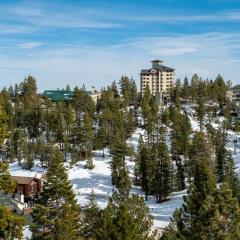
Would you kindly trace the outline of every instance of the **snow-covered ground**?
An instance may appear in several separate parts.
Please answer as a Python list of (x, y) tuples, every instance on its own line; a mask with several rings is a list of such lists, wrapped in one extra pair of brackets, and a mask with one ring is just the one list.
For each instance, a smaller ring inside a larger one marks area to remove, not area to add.
[[(105, 208), (114, 188), (111, 183), (111, 176), (110, 165), (111, 157), (106, 149), (105, 154), (105, 158), (102, 157), (102, 151), (95, 151), (93, 158), (94, 169), (90, 170), (85, 168), (85, 161), (79, 161), (76, 165), (71, 168), (66, 168), (67, 170), (79, 203), (81, 206), (85, 205), (88, 201), (89, 194), (94, 190), (97, 202), (101, 208)], [(154, 227), (160, 229), (164, 228), (168, 225), (170, 217), (171, 217), (175, 209), (182, 206), (183, 200), (183, 195), (186, 194), (186, 190), (181, 192), (173, 193), (171, 200), (160, 204), (156, 204), (156, 200), (150, 196), (146, 204), (149, 208), (151, 213), (154, 218)], [(38, 176), (44, 173), (43, 169), (38, 166), (33, 168), (31, 171), (23, 170), (19, 167), (17, 163), (10, 164), (10, 171), (11, 175), (18, 176)], [(235, 139), (240, 140), (240, 135), (238, 135), (232, 131), (228, 131), (228, 139), (227, 148), (234, 154), (234, 146), (233, 142)], [(135, 150), (137, 147), (140, 134), (144, 134), (143, 130), (137, 129), (130, 139), (128, 140), (128, 144), (131, 145)], [(237, 149), (236, 154), (233, 156), (236, 163), (237, 170), (240, 174), (240, 149)], [(199, 126), (198, 122), (194, 117), (190, 117), (193, 131), (199, 131)], [(131, 176), (133, 176), (134, 168), (134, 162), (127, 158), (127, 166), (130, 172)], [(132, 185), (131, 194), (138, 194), (144, 196), (144, 194), (139, 187)], [(216, 123), (213, 127), (217, 127)]]
[(30, 240), (30, 239), (32, 235), (31, 230), (30, 232), (29, 226), (25, 226), (23, 231), (24, 239), (26, 240)]
[[(68, 170), (68, 174), (71, 181), (78, 200), (78, 203), (82, 206), (86, 205), (88, 201), (88, 197), (93, 189), (94, 191), (98, 205), (102, 208), (106, 208), (108, 200), (112, 193), (114, 189), (111, 183), (111, 176), (110, 165), (111, 157), (106, 149), (105, 152), (105, 158), (102, 157), (102, 151), (95, 151), (93, 159), (94, 169), (90, 170), (85, 168), (86, 161), (80, 161), (74, 166)], [(174, 193), (172, 199), (168, 201), (161, 204), (156, 204), (155, 198), (150, 196), (148, 201), (146, 203), (150, 210), (151, 214), (154, 218), (154, 228), (163, 228), (167, 225), (172, 214), (176, 208), (181, 206), (182, 202), (182, 197), (185, 192), (180, 192), (178, 193)], [(16, 162), (10, 165), (10, 171), (11, 175), (16, 176), (39, 176), (45, 171), (40, 167), (35, 167), (30, 171), (21, 169)], [(138, 144), (139, 136), (144, 133), (142, 129), (137, 129), (130, 139), (128, 140), (128, 144), (136, 149)], [(128, 158), (126, 162), (131, 176), (133, 176), (134, 168), (134, 162)], [(133, 185), (130, 194), (138, 194), (144, 196), (144, 194), (139, 187)]]

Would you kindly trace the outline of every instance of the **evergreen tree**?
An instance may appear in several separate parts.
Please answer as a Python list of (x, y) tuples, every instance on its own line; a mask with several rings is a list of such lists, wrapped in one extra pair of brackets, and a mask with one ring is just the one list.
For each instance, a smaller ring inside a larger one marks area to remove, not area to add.
[(240, 181), (239, 177), (236, 172), (236, 168), (234, 160), (232, 157), (231, 153), (228, 151), (226, 154), (225, 161), (225, 165), (224, 172), (223, 181), (227, 183), (232, 192), (233, 196), (233, 197), (237, 198), (240, 203)]
[(218, 203), (217, 220), (216, 225), (217, 223), (217, 228), (215, 232), (215, 239), (225, 240), (226, 239), (231, 239), (235, 240), (240, 239), (240, 224), (239, 226), (240, 218), (240, 212), (239, 203), (235, 197), (234, 199), (234, 197), (231, 190), (229, 189), (228, 184), (224, 183), (223, 183), (220, 188), (216, 197), (216, 202)]
[(196, 170), (196, 168), (201, 162), (205, 161), (210, 168), (214, 171), (214, 162), (212, 156), (212, 145), (211, 143), (205, 134), (201, 132), (198, 132), (194, 135), (190, 149), (189, 155), (189, 159), (185, 159), (187, 160), (185, 164), (186, 170), (188, 174), (189, 180), (193, 177)]
[(176, 190), (181, 190), (185, 189), (185, 174), (184, 161), (189, 158), (190, 140), (191, 124), (187, 114), (182, 114), (178, 109), (174, 108), (172, 108), (171, 118), (172, 122), (171, 141), (172, 139), (171, 146), (172, 160), (175, 161), (177, 169), (176, 172), (176, 185), (175, 183)]
[(22, 95), (25, 96), (31, 96), (35, 95), (37, 91), (37, 87), (35, 78), (31, 76), (28, 76), (28, 77), (24, 79), (24, 80), (20, 85), (20, 90)]
[[(23, 235), (23, 227), (25, 223), (25, 222), (24, 218), (15, 215), (10, 208), (2, 206), (0, 206), (0, 238), (8, 240), (17, 239), (22, 239)], [(14, 191), (16, 183), (12, 180), (8, 170), (8, 166), (6, 163), (0, 162), (0, 194), (12, 194)]]
[(31, 230), (33, 234), (31, 239), (74, 239), (81, 239), (80, 234), (80, 211), (79, 207), (76, 202), (75, 195), (63, 165), (63, 156), (59, 150), (55, 150), (53, 158), (46, 174), (46, 181), (44, 185), (44, 189), (39, 204), (35, 206), (32, 215), (33, 219), (33, 223), (31, 226)]
[(97, 231), (100, 225), (100, 220), (99, 216), (101, 213), (99, 208), (96, 202), (96, 197), (94, 191), (92, 191), (90, 196), (89, 199), (87, 206), (86, 205), (83, 211), (84, 215), (84, 221), (82, 231), (82, 235), (84, 238), (85, 239), (96, 239)]
[(215, 142), (215, 144), (216, 168), (217, 179), (218, 183), (222, 182), (223, 180), (225, 168), (226, 161), (226, 157), (227, 151), (225, 147), (226, 143), (226, 136), (225, 129), (221, 127), (220, 126), (216, 133)]
[(173, 182), (171, 169), (172, 170), (167, 146), (163, 139), (163, 136), (162, 136), (157, 146), (157, 158), (156, 162), (155, 179), (155, 192), (157, 203), (159, 203), (167, 200), (169, 196), (172, 191), (172, 182)]
[(31, 143), (26, 143), (26, 145), (24, 145), (24, 150), (23, 148), (24, 154), (24, 158), (23, 167), (28, 170), (29, 170), (33, 167), (34, 163), (34, 145)]
[(203, 129), (204, 117), (206, 113), (205, 103), (206, 99), (206, 86), (204, 81), (200, 80), (199, 81), (197, 87), (197, 108), (196, 110), (197, 116), (199, 123), (200, 127), (200, 131), (204, 130)]
[(112, 152), (111, 170), (112, 180), (112, 184), (117, 186), (119, 193), (123, 194), (124, 195), (128, 195), (131, 187), (131, 182), (126, 165), (125, 161), (125, 157), (127, 153), (127, 147), (124, 136), (122, 131), (121, 130), (117, 132), (116, 132), (113, 139)]
[(197, 85), (199, 80), (199, 76), (196, 74), (194, 74), (191, 79), (191, 94), (192, 102), (194, 102), (196, 100), (197, 96)]
[(181, 239), (193, 240), (197, 239), (201, 240), (206, 239), (215, 239), (215, 233), (217, 226), (215, 219), (217, 210), (217, 206), (214, 198), (216, 191), (216, 186), (214, 176), (211, 168), (209, 168), (207, 159), (202, 159), (202, 161), (197, 164), (193, 180), (190, 186), (188, 191), (188, 195), (184, 197), (184, 201), (183, 208), (179, 211), (175, 213), (174, 217), (171, 222), (170, 226), (163, 235), (162, 239)]
[(122, 76), (120, 82), (119, 82), (121, 90), (121, 94), (123, 95), (124, 100), (124, 104), (125, 106), (129, 106), (129, 105), (131, 101), (131, 84), (129, 78), (126, 76)]
[(25, 219), (21, 217), (15, 215), (10, 208), (6, 207), (0, 205), (0, 238), (6, 240), (10, 240), (17, 239), (19, 240), (23, 239), (23, 227), (25, 223)]
[(214, 83), (214, 90), (216, 98), (217, 102), (218, 100), (219, 106), (222, 109), (223, 106), (226, 98), (226, 92), (228, 89), (228, 88), (225, 82), (224, 81), (223, 77), (220, 75), (218, 75), (215, 80)]
[(232, 104), (228, 99), (226, 102), (226, 106), (224, 110), (224, 116), (226, 120), (225, 123), (226, 123), (225, 125), (227, 129), (231, 129), (232, 125), (232, 117), (231, 113), (232, 109)]
[(187, 100), (189, 97), (190, 93), (190, 89), (189, 82), (187, 77), (185, 77), (184, 80), (182, 92), (182, 97), (186, 98)]
[(0, 163), (0, 193), (3, 194), (10, 194), (14, 192), (15, 188), (15, 182), (13, 181), (9, 172), (7, 163), (1, 162)]
[(138, 153), (138, 157), (137, 162), (135, 167), (136, 181), (137, 184), (140, 185), (145, 194), (145, 198), (146, 202), (148, 200), (148, 196), (150, 192), (150, 183), (149, 178), (150, 178), (149, 174), (150, 174), (149, 170), (150, 170), (148, 166), (150, 161), (151, 155), (149, 149), (145, 143), (144, 142), (142, 136), (140, 136), (139, 140)]
[(161, 240), (187, 240), (187, 239), (184, 235), (184, 223), (182, 217), (182, 209), (178, 209), (178, 207), (173, 214), (173, 217), (170, 218), (170, 222), (168, 226), (164, 229), (164, 232), (162, 236), (161, 235)]
[(176, 108), (179, 108), (180, 106), (180, 88), (181, 84), (180, 79), (177, 79), (175, 86), (172, 90), (171, 95), (172, 102), (174, 103)]
[(83, 117), (83, 133), (84, 137), (83, 139), (83, 143), (85, 147), (87, 155), (86, 156), (87, 159), (92, 157), (93, 139), (94, 135), (93, 130), (93, 123), (92, 119), (87, 112), (86, 112)]
[(130, 240), (134, 239), (143, 240), (151, 240), (156, 239), (151, 229), (152, 223), (152, 219), (150, 216), (148, 208), (145, 206), (143, 198), (136, 195), (132, 195), (131, 197), (123, 198), (114, 194), (113, 199), (110, 199), (108, 206), (103, 212), (101, 219), (101, 223), (98, 231), (99, 233), (97, 239), (102, 240), (109, 240), (113, 239), (120, 240)]
[(8, 137), (8, 117), (5, 111), (0, 107), (0, 144), (3, 144), (4, 140)]
[(89, 157), (88, 159), (87, 157), (86, 164), (86, 168), (90, 170), (92, 170), (94, 167), (93, 161), (91, 157)]

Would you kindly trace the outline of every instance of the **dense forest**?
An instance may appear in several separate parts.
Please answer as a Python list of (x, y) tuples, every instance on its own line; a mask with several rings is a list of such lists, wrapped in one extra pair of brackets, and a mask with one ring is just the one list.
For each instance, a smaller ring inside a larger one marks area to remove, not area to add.
[[(171, 91), (171, 98), (159, 106), (148, 89), (143, 97), (139, 94), (134, 80), (123, 76), (119, 82), (102, 89), (101, 99), (95, 104), (85, 90), (77, 87), (73, 89), (74, 97), (68, 101), (53, 102), (39, 94), (35, 80), (31, 75), (18, 85), (3, 89), (0, 93), (0, 142), (1, 146), (0, 179), (0, 191), (2, 195), (12, 194), (16, 186), (10, 175), (8, 165), (15, 162), (24, 169), (31, 169), (37, 163), (46, 170), (43, 189), (39, 201), (34, 203), (30, 226), (33, 240), (48, 239), (127, 240), (150, 240), (154, 239), (173, 240), (177, 239), (196, 240), (214, 239), (231, 240), (240, 239), (240, 185), (239, 178), (235, 171), (235, 164), (230, 151), (226, 148), (227, 130), (239, 131), (239, 124), (232, 125), (231, 111), (232, 105), (226, 98), (226, 92), (231, 86), (230, 82), (226, 83), (220, 75), (213, 80), (205, 80), (195, 74), (191, 79), (177, 80)], [(112, 183), (114, 190), (106, 208), (102, 209), (97, 205), (94, 192), (89, 197), (89, 203), (85, 206), (79, 205), (63, 162), (69, 161), (72, 166), (79, 161), (85, 161), (87, 169), (95, 168), (92, 158), (95, 150), (102, 150), (102, 158), (104, 159), (106, 149), (111, 155), (110, 167)], [(160, 236), (152, 229), (153, 219), (145, 203), (150, 196), (154, 196), (157, 204), (170, 200), (173, 192), (181, 191), (187, 189), (183, 206), (175, 211), (169, 225)], [(13, 213), (6, 206), (0, 206), (0, 236), (4, 239), (22, 239), (23, 225), (27, 224), (24, 218)], [(127, 142), (137, 128), (143, 129), (144, 133), (139, 139), (137, 152)], [(183, 106), (190, 105), (199, 124), (199, 131), (193, 131), (188, 111)], [(127, 156), (134, 161), (134, 178), (130, 175), (126, 163)], [(130, 193), (132, 184), (140, 187), (146, 198)], [(218, 121), (217, 128), (212, 125), (213, 121)]]

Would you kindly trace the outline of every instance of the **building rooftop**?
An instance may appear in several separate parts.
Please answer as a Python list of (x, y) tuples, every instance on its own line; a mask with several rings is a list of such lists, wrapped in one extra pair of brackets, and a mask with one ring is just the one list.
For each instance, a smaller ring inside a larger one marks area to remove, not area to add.
[(31, 182), (37, 178), (33, 177), (26, 177), (16, 176), (12, 176), (12, 179), (18, 183), (18, 184), (22, 184), (26, 185), (31, 183)]
[(55, 102), (58, 101), (64, 101), (68, 100), (73, 97), (74, 94), (73, 91), (59, 90), (45, 90), (42, 95), (43, 97), (47, 97), (51, 99), (51, 100)]
[[(74, 91), (60, 90), (45, 90), (42, 95), (44, 97), (46, 97), (50, 98), (53, 102), (64, 101), (70, 100), (73, 99), (74, 95)], [(94, 92), (92, 91), (88, 91), (84, 90), (85, 93), (89, 96), (90, 96), (99, 92), (96, 91)]]
[[(175, 71), (175, 69), (161, 65), (160, 65), (156, 67), (154, 67), (154, 69), (162, 71), (167, 71), (171, 72)], [(141, 70), (141, 74), (146, 74), (151, 73), (151, 72), (153, 68), (149, 69), (145, 69)]]
[(157, 60), (153, 60), (150, 62), (155, 63), (163, 63), (164, 61), (156, 59)]
[(240, 84), (239, 84), (235, 86), (231, 89), (234, 90), (239, 90), (240, 92)]

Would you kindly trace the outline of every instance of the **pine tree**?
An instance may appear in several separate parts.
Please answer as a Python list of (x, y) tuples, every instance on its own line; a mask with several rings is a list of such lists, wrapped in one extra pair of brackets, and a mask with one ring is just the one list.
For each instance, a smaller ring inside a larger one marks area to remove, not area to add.
[(216, 202), (218, 203), (217, 222), (217, 229), (215, 233), (215, 239), (223, 240), (227, 239), (231, 239), (235, 240), (240, 239), (240, 210), (239, 203), (236, 198), (235, 199), (232, 193), (232, 192), (226, 183), (223, 183), (220, 188), (216, 197)]
[(182, 217), (183, 219), (182, 213), (182, 209), (178, 209), (178, 207), (173, 214), (174, 215), (170, 218), (170, 222), (169, 224), (165, 229), (162, 236), (161, 235), (161, 240), (187, 240), (187, 239), (184, 235), (184, 223)]
[(70, 143), (72, 130), (74, 126), (76, 123), (76, 119), (74, 111), (71, 105), (72, 104), (68, 104), (66, 108), (65, 109), (65, 116), (64, 116), (66, 124), (66, 130), (65, 128), (66, 133), (64, 141), (64, 147), (65, 159), (66, 157), (66, 153), (71, 151), (71, 145)]
[(33, 167), (34, 163), (34, 152), (33, 154), (34, 147), (33, 149), (34, 145), (31, 143), (27, 143), (25, 151), (27, 151), (23, 154), (25, 155), (25, 159), (23, 160), (25, 160), (23, 164), (23, 167), (28, 170), (29, 170)]
[(14, 192), (15, 188), (15, 183), (12, 179), (8, 169), (8, 164), (3, 162), (0, 162), (0, 193), (3, 194), (10, 194)]
[(116, 187), (117, 187), (120, 194), (127, 196), (129, 194), (131, 187), (131, 179), (130, 179), (128, 170), (125, 165), (124, 167), (119, 168), (118, 178), (117, 180)]
[(25, 96), (31, 96), (35, 95), (37, 91), (37, 87), (35, 78), (31, 76), (28, 76), (28, 77), (24, 79), (24, 80), (20, 85), (20, 90), (22, 95)]
[(148, 167), (150, 160), (151, 157), (150, 150), (144, 142), (142, 136), (140, 136), (139, 141), (138, 151), (138, 155), (135, 173), (137, 173), (137, 181), (138, 185), (140, 185), (145, 194), (145, 198), (146, 202), (148, 200), (148, 196), (150, 193), (150, 185), (149, 176), (150, 172), (148, 171), (152, 170)]
[(131, 182), (126, 165), (125, 161), (125, 157), (127, 153), (127, 147), (123, 133), (123, 131), (119, 130), (120, 131), (116, 132), (113, 138), (112, 153), (111, 170), (112, 180), (112, 184), (117, 186), (118, 189), (120, 193), (127, 196), (129, 193), (131, 186)]
[(176, 168), (177, 166), (176, 173), (176, 181), (175, 186), (177, 190), (181, 190), (180, 191), (185, 189), (186, 188), (185, 179), (185, 170), (184, 166), (182, 162), (182, 159), (178, 159), (176, 162)]
[(232, 113), (231, 115), (232, 107), (232, 103), (228, 100), (227, 99), (225, 106), (226, 104), (226, 106), (224, 110), (224, 116), (226, 120), (225, 122), (227, 123), (225, 125), (227, 129), (231, 129), (232, 125)]
[(14, 214), (10, 208), (6, 207), (0, 205), (0, 239), (9, 240), (17, 239), (19, 240), (23, 239), (23, 227), (25, 223), (25, 219)]
[(83, 235), (84, 239), (96, 239), (97, 231), (100, 225), (100, 220), (99, 215), (101, 214), (100, 209), (97, 204), (96, 201), (96, 197), (94, 191), (92, 191), (89, 198), (88, 203), (84, 208), (83, 212), (84, 214), (84, 220), (82, 232), (82, 237)]
[(226, 154), (226, 158), (224, 172), (223, 181), (227, 183), (233, 194), (233, 197), (237, 198), (240, 204), (240, 181), (239, 177), (236, 172), (236, 168), (234, 160), (232, 157), (231, 153), (228, 151)]
[[(0, 206), (0, 238), (8, 240), (17, 239), (22, 239), (23, 235), (23, 227), (25, 223), (25, 222), (24, 218), (15, 215), (10, 208), (2, 206)], [(14, 181), (12, 179), (10, 175), (8, 170), (8, 166), (6, 163), (0, 162), (0, 194), (12, 194), (14, 191), (16, 185)]]
[(181, 190), (185, 189), (185, 174), (184, 161), (189, 158), (190, 140), (191, 124), (189, 119), (187, 115), (186, 114), (182, 114), (178, 109), (174, 108), (172, 108), (171, 113), (172, 111), (171, 117), (172, 123), (171, 140), (172, 138), (171, 146), (172, 160), (175, 161), (177, 169), (176, 172), (176, 182), (175, 186), (177, 190), (181, 191)]
[(162, 136), (157, 146), (157, 154), (155, 174), (155, 192), (157, 203), (159, 203), (167, 200), (172, 190), (172, 181), (173, 179), (171, 170), (172, 170), (167, 146), (163, 139), (163, 136)]
[(129, 78), (126, 76), (122, 76), (120, 82), (119, 82), (121, 90), (121, 94), (123, 95), (124, 101), (124, 106), (129, 106), (131, 102), (131, 84)]
[(87, 158), (86, 163), (86, 168), (90, 170), (91, 170), (95, 167), (94, 166), (93, 162), (92, 157), (88, 157), (90, 158)]
[(144, 129), (145, 127), (147, 134), (147, 139), (149, 144), (152, 140), (153, 142), (154, 134), (154, 130), (155, 130), (159, 119), (158, 114), (159, 109), (158, 108), (153, 97), (150, 93), (150, 91), (148, 87), (147, 86), (145, 94), (142, 99), (141, 104), (142, 115), (144, 122)]
[(59, 150), (55, 150), (53, 158), (46, 174), (46, 181), (44, 185), (44, 189), (41, 197), (39, 205), (36, 205), (33, 212), (33, 223), (31, 226), (31, 230), (33, 234), (32, 239), (60, 239), (58, 240), (67, 239), (81, 239), (80, 234), (80, 210), (77, 204), (74, 193), (66, 172), (63, 165), (63, 156)]
[(214, 83), (214, 90), (216, 98), (219, 104), (220, 109), (222, 109), (225, 101), (226, 96), (226, 92), (228, 89), (228, 88), (225, 82), (224, 81), (223, 77), (220, 75), (218, 75), (215, 80)]
[(86, 158), (90, 158), (92, 157), (93, 141), (94, 134), (93, 131), (93, 121), (92, 119), (87, 112), (86, 112), (83, 117), (83, 132), (84, 136), (83, 143), (85, 146), (87, 154)]
[(196, 110), (197, 114), (198, 122), (199, 120), (200, 131), (203, 131), (203, 127), (205, 112), (206, 112), (204, 102), (204, 100), (201, 96), (198, 100), (198, 105)]
[(114, 98), (118, 98), (120, 96), (118, 90), (117, 84), (116, 81), (113, 81), (111, 85), (111, 90), (114, 94)]
[[(239, 239), (240, 230), (239, 219), (239, 203), (226, 183), (222, 183), (220, 189), (216, 189), (216, 181), (209, 160), (211, 151), (207, 152), (201, 152), (196, 156), (200, 160), (195, 162), (194, 174), (188, 191), (188, 195), (184, 198), (184, 203), (182, 208), (176, 211), (172, 219), (169, 227), (165, 231), (161, 239), (165, 240), (180, 239), (184, 239), (193, 240), (198, 239), (202, 240), (209, 239)], [(200, 146), (203, 142), (202, 133), (198, 133), (193, 141), (200, 140)], [(228, 174), (234, 176), (234, 168), (231, 167), (231, 169)]]
[(1, 106), (0, 109), (0, 144), (3, 144), (4, 140), (8, 137), (8, 117), (6, 113), (2, 108)]
[(171, 95), (172, 102), (173, 102), (176, 108), (179, 108), (180, 106), (180, 88), (181, 84), (180, 79), (177, 79), (175, 86), (172, 90)]
[(192, 102), (194, 102), (196, 100), (197, 96), (197, 84), (199, 80), (199, 76), (196, 74), (194, 74), (191, 79), (191, 92)]
[(205, 134), (201, 132), (198, 132), (194, 135), (190, 149), (189, 155), (189, 159), (185, 159), (187, 160), (185, 164), (185, 166), (189, 180), (193, 177), (196, 170), (196, 168), (202, 161), (206, 161), (209, 167), (214, 171), (214, 162), (212, 156), (212, 151), (211, 144), (209, 140)]
[(101, 223), (97, 233), (99, 233), (97, 239), (100, 240), (109, 240), (113, 239), (120, 240), (130, 240), (134, 239), (143, 240), (151, 240), (156, 239), (151, 229), (152, 223), (152, 218), (149, 213), (149, 209), (145, 206), (143, 198), (136, 195), (131, 196), (126, 198), (118, 195), (114, 195), (112, 199), (109, 200), (108, 206), (103, 212), (101, 216)]
[(223, 181), (224, 171), (225, 171), (226, 157), (227, 151), (225, 146), (226, 144), (226, 136), (225, 129), (221, 127), (217, 130), (215, 138), (215, 152), (216, 160), (215, 158), (216, 164), (216, 170), (218, 184), (219, 183)]
[(190, 90), (189, 87), (190, 89), (188, 78), (186, 77), (185, 76), (184, 80), (182, 92), (182, 96), (187, 99), (188, 99), (190, 94)]
[(215, 232), (217, 228), (216, 217), (217, 209), (217, 205), (215, 201), (216, 185), (213, 172), (209, 166), (207, 160), (202, 159), (202, 161), (197, 164), (195, 171), (194, 178), (190, 186), (188, 191), (188, 195), (184, 197), (184, 202), (183, 206), (180, 211), (176, 211), (173, 219), (170, 224), (170, 228), (168, 228), (161, 239), (167, 240), (176, 239), (182, 239), (193, 240), (197, 239), (201, 240), (210, 239), (215, 239)]
[(95, 148), (100, 149), (102, 149), (103, 151), (102, 156), (104, 159), (105, 155), (105, 150), (104, 152), (105, 146), (106, 148), (108, 142), (107, 140), (107, 136), (106, 129), (104, 127), (100, 127), (99, 129), (98, 127), (98, 130), (96, 134), (95, 140), (94, 142)]
[(99, 121), (96, 136), (95, 141), (94, 143), (96, 148), (101, 149), (103, 149), (103, 157), (105, 156), (105, 152), (104, 151), (106, 147), (110, 145), (111, 141), (112, 133), (112, 121), (113, 115), (110, 109), (106, 106), (103, 110), (99, 116)]

